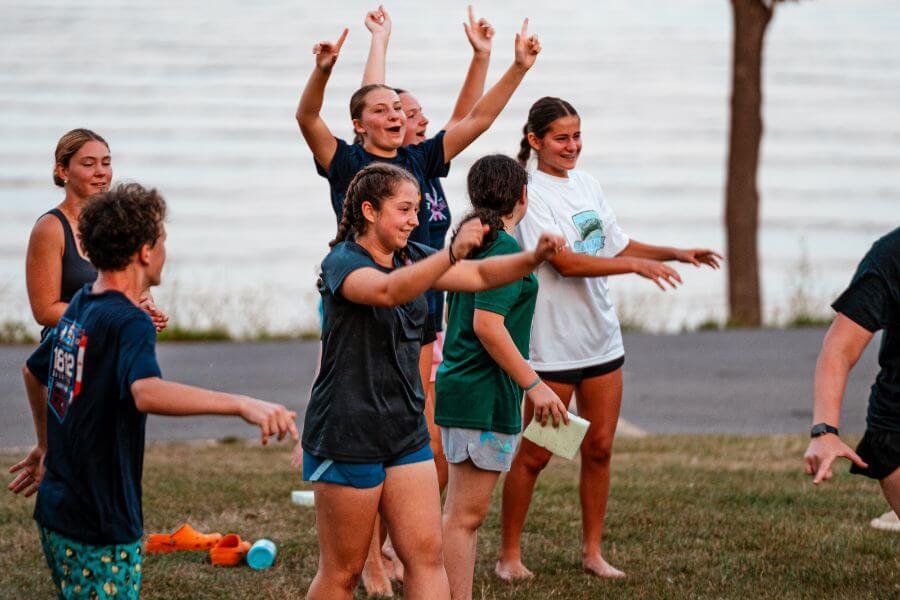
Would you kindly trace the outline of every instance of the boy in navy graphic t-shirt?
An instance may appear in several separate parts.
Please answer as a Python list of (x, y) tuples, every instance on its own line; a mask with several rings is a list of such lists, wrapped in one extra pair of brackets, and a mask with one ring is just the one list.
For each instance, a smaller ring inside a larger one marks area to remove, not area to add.
[(39, 444), (11, 470), (19, 473), (9, 488), (16, 493), (38, 494), (34, 513), (47, 561), (60, 597), (137, 597), (140, 589), (140, 539), (143, 533), (141, 485), (146, 415), (231, 414), (261, 427), (264, 444), (270, 435), (297, 437), (295, 414), (284, 407), (243, 396), (215, 392), (162, 380), (155, 352), (156, 330), (149, 316), (137, 306), (138, 300), (151, 286), (158, 285), (165, 258), (165, 201), (154, 191), (129, 183), (92, 198), (80, 216), (79, 227), (83, 248), (100, 275), (75, 295), (58, 324), (27, 361), (23, 371)]

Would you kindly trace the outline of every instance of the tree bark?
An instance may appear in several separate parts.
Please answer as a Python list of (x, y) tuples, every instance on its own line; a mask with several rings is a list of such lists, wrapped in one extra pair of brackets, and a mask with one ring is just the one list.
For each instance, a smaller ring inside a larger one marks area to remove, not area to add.
[(758, 235), (759, 199), (757, 180), (760, 144), (763, 133), (761, 75), (764, 35), (773, 14), (773, 3), (766, 3), (762, 0), (731, 0), (734, 26), (733, 39), (731, 109), (725, 215), (727, 238), (729, 311), (729, 323), (740, 326), (761, 326), (762, 312), (757, 241)]

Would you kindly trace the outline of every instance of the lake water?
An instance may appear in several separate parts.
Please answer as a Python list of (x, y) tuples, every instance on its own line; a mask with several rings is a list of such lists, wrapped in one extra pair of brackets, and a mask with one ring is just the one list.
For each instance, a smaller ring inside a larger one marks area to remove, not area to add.
[[(63, 198), (51, 182), (52, 153), (59, 135), (74, 127), (94, 128), (111, 143), (116, 181), (133, 180), (160, 188), (170, 205), (169, 260), (157, 298), (181, 323), (197, 325), (220, 320), (238, 332), (297, 329), (315, 323), (315, 269), (335, 228), (326, 181), (318, 177), (292, 115), (313, 61), (310, 48), (318, 39), (334, 39), (346, 24), (351, 30), (328, 90), (323, 115), (337, 136), (350, 136), (347, 100), (359, 83), (370, 37), (361, 22), (368, 5), (358, 2), (328, 3), (222, 1), (212, 4), (190, 0), (133, 3), (96, 0), (3, 0), (0, 27), (0, 319), (30, 320), (24, 283), (24, 251), (33, 220)], [(513, 35), (527, 14), (545, 49), (495, 126), (455, 161), (444, 187), (456, 216), (466, 210), (465, 173), (475, 158), (490, 152), (516, 153), (528, 106), (543, 94), (568, 98), (582, 115), (585, 144), (579, 167), (597, 176), (626, 231), (639, 240), (662, 244), (724, 247), (723, 215), (732, 14), (726, 0), (585, 1), (488, 3), (475, 7), (497, 27), (489, 86), (511, 62)], [(900, 6), (886, 0), (821, 0), (779, 5), (767, 39), (765, 62), (765, 136), (760, 173), (762, 204), (760, 244), (766, 313), (770, 319), (782, 318), (798, 288), (823, 312), (873, 240), (900, 224)], [(449, 115), (471, 54), (462, 30), (465, 3), (391, 2), (394, 30), (388, 61), (388, 82), (414, 91), (437, 129)], [(725, 273), (683, 268), (685, 287), (665, 294), (637, 276), (614, 277), (611, 285), (623, 315), (656, 329), (673, 330), (726, 315)]]

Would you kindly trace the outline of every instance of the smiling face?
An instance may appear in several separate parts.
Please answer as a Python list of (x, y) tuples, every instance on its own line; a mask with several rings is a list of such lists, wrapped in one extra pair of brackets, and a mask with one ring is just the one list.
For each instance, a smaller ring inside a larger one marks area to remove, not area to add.
[(533, 134), (528, 135), (529, 143), (536, 152), (538, 160), (538, 169), (552, 175), (560, 177), (567, 177), (567, 171), (574, 169), (582, 147), (580, 124), (580, 118), (575, 115), (568, 115), (554, 120), (545, 134), (540, 139)]
[(393, 90), (380, 87), (368, 92), (364, 99), (365, 105), (358, 119), (353, 119), (354, 130), (363, 136), (365, 150), (380, 156), (392, 156), (396, 154), (396, 150), (404, 143), (406, 119), (399, 96)]
[(406, 132), (403, 144), (408, 145), (418, 144), (426, 139), (426, 129), (429, 121), (425, 116), (417, 99), (409, 93), (405, 91), (399, 94), (401, 105), (406, 117)]
[(56, 173), (62, 180), (66, 182), (65, 186), (68, 192), (79, 198), (86, 198), (94, 194), (106, 191), (109, 187), (112, 176), (111, 158), (109, 149), (103, 142), (92, 140), (83, 144), (69, 160), (68, 165), (56, 164)]
[(362, 210), (367, 226), (364, 235), (377, 242), (385, 251), (394, 252), (406, 246), (410, 234), (419, 224), (417, 213), (419, 205), (419, 193), (416, 185), (409, 181), (402, 180), (397, 183), (395, 192), (381, 201), (379, 209), (369, 202), (363, 199)]

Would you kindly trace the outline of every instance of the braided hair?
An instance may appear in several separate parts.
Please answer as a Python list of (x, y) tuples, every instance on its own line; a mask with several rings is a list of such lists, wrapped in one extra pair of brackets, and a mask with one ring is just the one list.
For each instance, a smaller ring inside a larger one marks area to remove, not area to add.
[[(396, 193), (399, 184), (404, 181), (412, 183), (419, 193), (419, 184), (415, 177), (405, 169), (388, 163), (374, 162), (361, 169), (351, 180), (344, 200), (342, 213), (335, 238), (329, 244), (330, 248), (345, 240), (354, 240), (365, 231), (366, 221), (362, 211), (363, 201), (369, 201), (376, 209), (380, 209), (383, 201)], [(399, 257), (405, 262), (409, 261), (408, 247), (398, 250)]]
[(469, 170), (467, 178), (467, 187), (473, 210), (462, 220), (462, 224), (477, 217), (482, 223), (489, 226), (489, 231), (483, 238), (482, 247), (486, 248), (495, 241), (499, 233), (504, 227), (502, 218), (511, 214), (522, 197), (522, 191), (527, 182), (527, 174), (524, 167), (508, 156), (500, 154), (491, 154), (478, 159)]
[(531, 154), (532, 148), (528, 140), (528, 134), (532, 133), (538, 138), (542, 138), (555, 120), (567, 116), (578, 116), (577, 112), (569, 102), (555, 97), (542, 97), (533, 104), (530, 109), (527, 122), (523, 128), (523, 137), (520, 143), (520, 148), (517, 158), (520, 165), (525, 166)]

